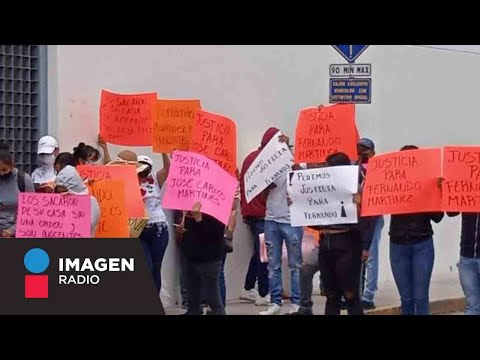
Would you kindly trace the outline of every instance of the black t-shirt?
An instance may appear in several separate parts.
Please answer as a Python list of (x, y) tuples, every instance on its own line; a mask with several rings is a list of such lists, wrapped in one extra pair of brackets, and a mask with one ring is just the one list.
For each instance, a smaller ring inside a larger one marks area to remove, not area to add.
[(224, 238), (225, 225), (211, 216), (206, 214), (202, 214), (202, 221), (196, 223), (195, 219), (187, 217), (185, 219), (185, 229), (188, 230), (184, 233), (182, 243), (181, 241), (182, 250), (186, 258), (195, 262), (208, 262), (221, 260), (225, 254), (223, 238)]

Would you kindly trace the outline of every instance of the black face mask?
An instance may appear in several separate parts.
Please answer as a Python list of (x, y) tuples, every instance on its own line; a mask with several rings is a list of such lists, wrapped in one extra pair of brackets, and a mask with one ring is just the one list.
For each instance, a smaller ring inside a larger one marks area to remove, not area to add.
[(2, 175), (0, 175), (0, 180), (5, 180), (9, 179), (12, 175), (12, 172), (9, 172), (9, 173)]

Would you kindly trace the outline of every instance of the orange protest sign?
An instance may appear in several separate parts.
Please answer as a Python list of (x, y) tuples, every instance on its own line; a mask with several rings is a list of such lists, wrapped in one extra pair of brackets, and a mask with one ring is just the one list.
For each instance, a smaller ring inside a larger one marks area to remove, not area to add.
[(103, 181), (99, 181), (91, 184), (92, 194), (98, 201), (100, 209), (100, 219), (96, 231), (95, 237), (100, 238), (128, 238), (129, 234), (128, 217), (126, 208), (125, 191), (123, 182), (118, 180), (116, 181), (107, 180)]
[(357, 157), (357, 151), (356, 147), (358, 139), (358, 132), (355, 123), (355, 105), (351, 104), (339, 104), (320, 108), (310, 108), (301, 110), (299, 116), (296, 129), (295, 142), (295, 163), (319, 163), (324, 161), (331, 154), (337, 152), (344, 152), (354, 161)]
[(117, 145), (136, 146), (148, 146), (152, 144), (153, 122), (153, 107), (157, 97), (157, 93), (131, 94), (117, 94), (102, 90), (101, 94), (100, 111), (100, 134), (106, 142)]
[(443, 173), (444, 181), (442, 187), (442, 206), (444, 211), (458, 212), (480, 212), (480, 147), (449, 146), (444, 148), (443, 161)]
[(437, 185), (437, 180), (441, 172), (441, 149), (422, 149), (388, 153), (373, 157), (369, 162), (362, 197), (362, 216), (372, 216), (388, 214), (402, 214), (441, 211), (441, 192)]
[(199, 111), (196, 115), (192, 136), (190, 151), (196, 152), (206, 156), (213, 160), (230, 174), (235, 175), (237, 164), (237, 143), (236, 126), (235, 122), (228, 118), (223, 116), (203, 111)]
[(130, 165), (107, 166), (85, 165), (77, 166), (77, 170), (83, 179), (88, 179), (96, 181), (105, 180), (119, 180), (123, 182), (124, 186), (126, 204), (128, 217), (132, 218), (145, 217), (145, 211), (135, 167)]
[(153, 123), (153, 151), (159, 153), (169, 153), (175, 150), (189, 150), (193, 127), (196, 113), (201, 110), (200, 100), (157, 100), (155, 104)]

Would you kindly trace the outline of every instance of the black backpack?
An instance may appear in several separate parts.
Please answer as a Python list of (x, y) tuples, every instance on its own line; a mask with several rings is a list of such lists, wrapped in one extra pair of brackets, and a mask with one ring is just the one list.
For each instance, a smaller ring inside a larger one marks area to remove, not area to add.
[(18, 187), (20, 192), (25, 192), (25, 173), (19, 170), (18, 169), (17, 177)]

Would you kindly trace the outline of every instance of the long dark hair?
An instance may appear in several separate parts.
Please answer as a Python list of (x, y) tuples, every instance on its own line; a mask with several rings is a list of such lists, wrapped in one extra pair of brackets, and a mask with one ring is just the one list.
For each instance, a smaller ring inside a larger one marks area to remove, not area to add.
[(73, 149), (73, 157), (74, 157), (77, 164), (79, 164), (81, 159), (82, 160), (86, 162), (90, 156), (94, 153), (95, 153), (97, 157), (100, 157), (100, 153), (99, 153), (98, 149), (95, 148), (82, 142), (77, 145), (78, 146)]

